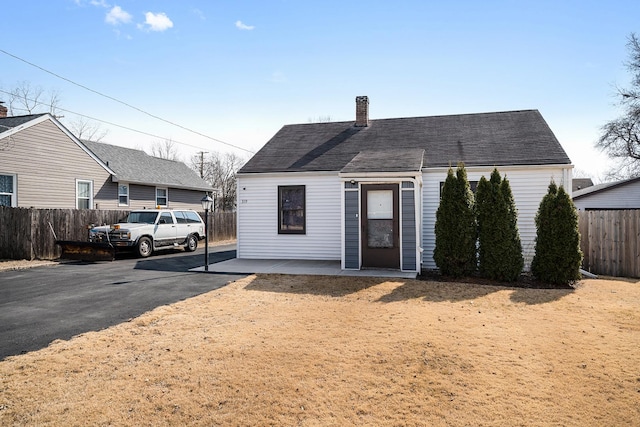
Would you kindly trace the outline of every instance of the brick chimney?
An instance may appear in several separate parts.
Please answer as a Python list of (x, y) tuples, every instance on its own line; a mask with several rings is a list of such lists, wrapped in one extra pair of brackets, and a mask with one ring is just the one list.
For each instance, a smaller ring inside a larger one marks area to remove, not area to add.
[(7, 116), (8, 109), (3, 104), (5, 103), (2, 101), (0, 101), (0, 118), (8, 117)]
[(369, 101), (367, 96), (356, 96), (356, 118), (355, 127), (367, 127), (369, 124), (369, 113), (368, 109)]

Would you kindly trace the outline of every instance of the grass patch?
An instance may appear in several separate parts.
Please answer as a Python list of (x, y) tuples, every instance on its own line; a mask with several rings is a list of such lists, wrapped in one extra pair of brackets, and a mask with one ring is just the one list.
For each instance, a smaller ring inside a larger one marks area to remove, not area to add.
[(574, 289), (541, 289), (426, 280), (394, 280), (346, 277), (257, 275), (235, 282), (224, 288), (148, 312), (132, 321), (51, 344), (48, 348), (0, 361), (0, 425), (301, 425), (305, 426), (352, 425), (528, 425), (640, 425), (640, 282), (585, 280)]

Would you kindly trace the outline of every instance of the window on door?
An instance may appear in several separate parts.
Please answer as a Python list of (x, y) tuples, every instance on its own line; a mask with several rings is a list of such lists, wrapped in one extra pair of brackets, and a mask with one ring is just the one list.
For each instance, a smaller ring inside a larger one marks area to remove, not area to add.
[(278, 186), (278, 234), (306, 234), (306, 216), (305, 185), (297, 186)]
[(15, 207), (17, 206), (16, 193), (16, 175), (0, 175), (0, 206)]
[(390, 248), (394, 246), (393, 237), (393, 190), (370, 190), (367, 195), (368, 247), (373, 248)]
[(93, 205), (93, 182), (86, 180), (76, 180), (76, 209), (91, 209)]

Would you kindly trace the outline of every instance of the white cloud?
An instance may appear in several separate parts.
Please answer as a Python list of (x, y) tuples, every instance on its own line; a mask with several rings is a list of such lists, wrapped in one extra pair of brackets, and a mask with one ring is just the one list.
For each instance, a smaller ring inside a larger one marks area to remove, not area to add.
[(148, 29), (152, 31), (164, 31), (168, 29), (173, 27), (173, 22), (169, 19), (165, 13), (159, 13), (155, 14), (151, 12), (145, 12), (145, 24), (148, 25)]
[(104, 21), (112, 25), (118, 25), (122, 23), (127, 23), (131, 22), (132, 17), (130, 14), (123, 10), (118, 6), (114, 6), (107, 14)]
[(108, 8), (112, 7), (104, 0), (73, 0), (73, 1), (76, 5), (80, 7), (84, 7), (87, 5), (98, 7)]
[(236, 27), (241, 30), (252, 30), (256, 27), (254, 26), (250, 26), (243, 23), (242, 21), (238, 20), (235, 24)]
[(199, 9), (196, 8), (191, 11), (202, 20), (206, 20), (206, 17), (204, 13)]
[(123, 33), (118, 29), (117, 28), (113, 30), (116, 35), (118, 39), (122, 39), (131, 40), (133, 39), (131, 35), (124, 33)]

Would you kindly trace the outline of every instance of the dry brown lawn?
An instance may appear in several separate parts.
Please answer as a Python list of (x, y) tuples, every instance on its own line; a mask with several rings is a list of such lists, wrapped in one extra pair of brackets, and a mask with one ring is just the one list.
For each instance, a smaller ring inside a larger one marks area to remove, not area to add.
[(542, 290), (427, 281), (390, 281), (367, 278), (261, 275), (251, 276), (210, 293), (157, 309), (124, 323), (102, 331), (83, 334), (68, 341), (56, 341), (46, 349), (0, 361), (0, 425), (105, 425), (146, 425), (337, 426), (349, 425), (500, 426), (607, 426), (640, 425), (640, 281), (589, 280), (580, 283), (575, 290)]

